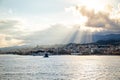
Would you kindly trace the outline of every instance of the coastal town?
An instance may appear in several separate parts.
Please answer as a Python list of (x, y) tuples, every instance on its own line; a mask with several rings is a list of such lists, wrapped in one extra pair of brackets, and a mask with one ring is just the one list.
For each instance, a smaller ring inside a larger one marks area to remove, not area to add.
[(70, 44), (62, 45), (57, 45), (46, 47), (42, 47), (38, 45), (35, 47), (24, 48), (16, 49), (11, 49), (7, 51), (4, 51), (0, 50), (0, 54), (11, 54), (26, 55), (33, 55), (37, 56), (44, 55), (46, 52), (50, 55), (120, 55), (120, 45), (118, 45), (120, 44), (116, 45), (106, 44), (108, 45), (95, 44), (89, 43), (91, 44), (83, 44), (69, 43)]

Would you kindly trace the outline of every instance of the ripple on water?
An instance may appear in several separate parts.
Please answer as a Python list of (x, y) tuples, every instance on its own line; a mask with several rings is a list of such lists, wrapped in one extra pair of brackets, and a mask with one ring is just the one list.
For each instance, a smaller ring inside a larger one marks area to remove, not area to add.
[(16, 56), (12, 55), (8, 56), (7, 54), (7, 56), (3, 55), (5, 56), (0, 56), (0, 80), (120, 80), (120, 65), (119, 60), (120, 62), (120, 57), (118, 56), (52, 56), (49, 58), (45, 58), (38, 56), (32, 57), (34, 56)]

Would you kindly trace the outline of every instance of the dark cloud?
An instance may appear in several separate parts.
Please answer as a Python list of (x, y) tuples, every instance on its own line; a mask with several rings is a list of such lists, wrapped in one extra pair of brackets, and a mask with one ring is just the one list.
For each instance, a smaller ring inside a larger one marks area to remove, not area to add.
[[(87, 17), (88, 20), (87, 21), (85, 24), (85, 26), (91, 27), (102, 28), (107, 30), (114, 31), (114, 30), (119, 31), (120, 29), (120, 19), (116, 18), (110, 18), (111, 12), (107, 12), (103, 11), (95, 12), (95, 10), (91, 9), (91, 10), (84, 6), (79, 6), (81, 7), (76, 7), (77, 11), (78, 9), (79, 11), (83, 16)], [(113, 8), (109, 6), (108, 8), (110, 9), (108, 11), (112, 10), (109, 8)]]

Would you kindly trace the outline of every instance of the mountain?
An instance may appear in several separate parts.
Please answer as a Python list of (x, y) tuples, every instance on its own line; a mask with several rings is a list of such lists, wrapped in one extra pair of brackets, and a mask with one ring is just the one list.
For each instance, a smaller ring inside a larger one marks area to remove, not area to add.
[(112, 39), (108, 40), (99, 40), (95, 43), (97, 44), (104, 45), (120, 45), (120, 40), (117, 40)]
[(23, 45), (21, 46), (16, 46), (6, 47), (0, 48), (0, 51), (5, 52), (13, 51), (17, 51), (21, 49), (29, 49), (33, 48), (33, 46), (27, 45)]
[(120, 40), (120, 34), (109, 34), (107, 35), (93, 35), (93, 42), (95, 42), (99, 40)]

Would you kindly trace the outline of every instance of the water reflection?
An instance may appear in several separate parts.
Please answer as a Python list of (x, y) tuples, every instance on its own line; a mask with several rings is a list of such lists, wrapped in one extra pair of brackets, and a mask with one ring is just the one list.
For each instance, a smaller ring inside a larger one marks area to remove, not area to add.
[(120, 80), (120, 57), (118, 56), (52, 56), (49, 58), (44, 58), (40, 56), (24, 56), (6, 55), (1, 55), (0, 58), (0, 80)]

